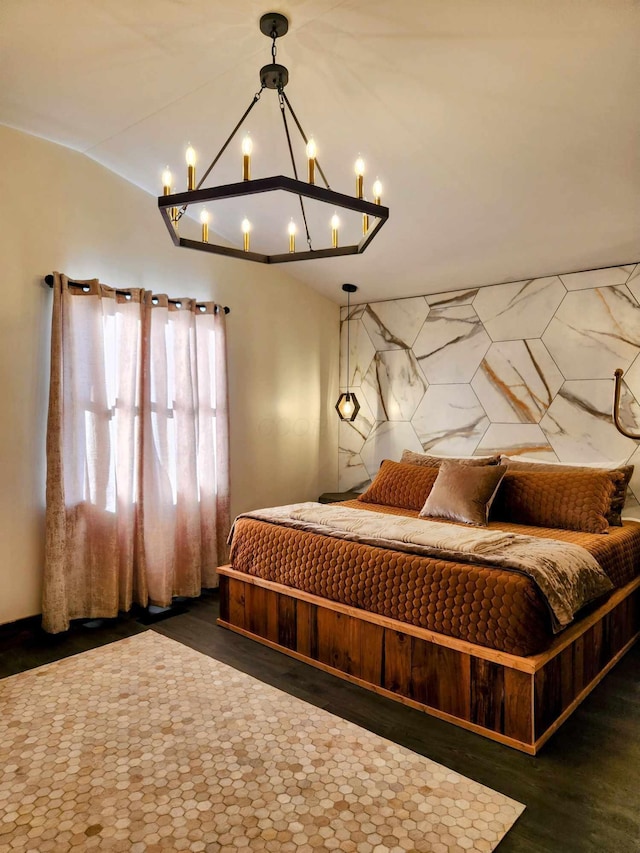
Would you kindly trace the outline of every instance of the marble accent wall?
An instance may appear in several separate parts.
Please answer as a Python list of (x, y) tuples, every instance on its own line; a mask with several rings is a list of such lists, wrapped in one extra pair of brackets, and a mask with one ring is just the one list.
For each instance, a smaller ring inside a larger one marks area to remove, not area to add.
[[(339, 464), (340, 490), (365, 488), (376, 473), (383, 458), (399, 459), (403, 449), (455, 455), (481, 455), (499, 451), (568, 463), (620, 463), (628, 460), (636, 465), (627, 512), (640, 517), (640, 444), (621, 435), (612, 424), (613, 372), (618, 366), (625, 371), (621, 410), (623, 424), (640, 433), (640, 264), (452, 292), (352, 306), (350, 317), (349, 385), (362, 405), (355, 423), (340, 423)], [(346, 389), (347, 310), (341, 310), (341, 391)]]

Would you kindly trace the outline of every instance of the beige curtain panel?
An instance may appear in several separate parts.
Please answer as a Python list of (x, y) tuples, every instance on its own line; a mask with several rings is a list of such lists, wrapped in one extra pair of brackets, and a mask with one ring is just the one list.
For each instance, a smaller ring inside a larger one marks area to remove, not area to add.
[(168, 606), (174, 596), (198, 596), (203, 587), (218, 586), (216, 568), (227, 560), (226, 538), (229, 528), (228, 397), (226, 363), (225, 313), (213, 303), (197, 303), (191, 299), (172, 300), (141, 289), (118, 291), (93, 279), (72, 287), (66, 275), (54, 274), (50, 390), (47, 437), (46, 544), (43, 598), (43, 628), (53, 634), (67, 629), (71, 619), (113, 617), (133, 604)]

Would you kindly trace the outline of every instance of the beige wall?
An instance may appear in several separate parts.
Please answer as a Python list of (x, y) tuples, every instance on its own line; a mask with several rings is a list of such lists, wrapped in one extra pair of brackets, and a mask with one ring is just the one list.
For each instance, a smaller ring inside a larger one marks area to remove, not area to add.
[(120, 286), (141, 286), (174, 296), (188, 295), (215, 300), (232, 308), (228, 319), (231, 408), (232, 514), (257, 506), (311, 499), (337, 486), (337, 425), (333, 405), (338, 385), (338, 306), (291, 279), (280, 267), (272, 268), (173, 248), (152, 197), (79, 153), (0, 126), (0, 251), (2, 259), (0, 330), (0, 387), (3, 399), (0, 426), (0, 624), (39, 613), (42, 566), (45, 464), (44, 459), (48, 373), (48, 349), (51, 291), (41, 283), (44, 275), (56, 269), (76, 278), (98, 277), (104, 283)]

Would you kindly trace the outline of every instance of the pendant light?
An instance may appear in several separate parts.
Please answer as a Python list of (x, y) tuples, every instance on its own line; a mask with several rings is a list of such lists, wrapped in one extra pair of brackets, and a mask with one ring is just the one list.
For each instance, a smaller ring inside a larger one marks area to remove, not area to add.
[(360, 405), (355, 394), (349, 391), (350, 365), (349, 366), (350, 354), (350, 294), (357, 292), (357, 286), (349, 283), (342, 284), (342, 290), (347, 293), (347, 316), (346, 321), (347, 325), (346, 376), (346, 383), (347, 391), (341, 393), (335, 406), (337, 412), (340, 419), (344, 421), (353, 422), (357, 416), (360, 409)]

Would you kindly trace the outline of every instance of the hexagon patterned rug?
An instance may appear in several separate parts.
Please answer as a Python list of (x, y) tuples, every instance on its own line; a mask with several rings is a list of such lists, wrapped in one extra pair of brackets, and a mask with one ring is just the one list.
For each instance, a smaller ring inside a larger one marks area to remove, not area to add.
[(257, 850), (304, 853), (322, 850), (362, 853), (404, 853), (411, 850), (444, 853), (493, 850), (523, 810), (524, 806), (410, 751), (152, 631), (146, 632), (0, 681), (0, 851), (126, 851), (132, 853), (187, 850), (226, 853)]

